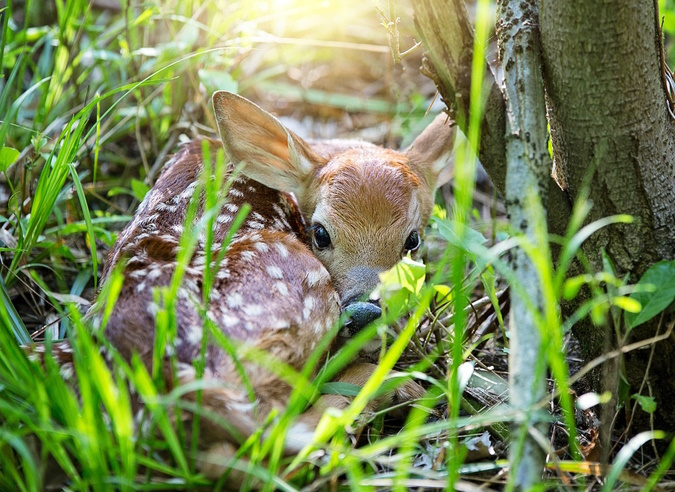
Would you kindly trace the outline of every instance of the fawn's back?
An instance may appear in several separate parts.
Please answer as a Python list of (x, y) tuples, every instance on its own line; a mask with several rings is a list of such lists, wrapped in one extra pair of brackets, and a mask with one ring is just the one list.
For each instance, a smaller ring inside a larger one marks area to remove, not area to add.
[[(202, 231), (199, 235), (195, 251), (187, 266), (177, 295), (175, 349), (175, 357), (187, 369), (200, 354), (204, 332), (204, 316), (232, 339), (252, 344), (299, 370), (313, 349), (334, 324), (340, 313), (338, 297), (325, 267), (310, 251), (301, 217), (291, 196), (240, 175), (231, 183), (226, 202), (215, 220), (210, 255), (212, 265), (207, 265), (206, 234)], [(183, 147), (168, 164), (162, 175), (146, 197), (133, 220), (120, 235), (110, 255), (106, 270), (110, 271), (120, 260), (125, 262), (123, 288), (105, 328), (105, 336), (127, 357), (137, 351), (150, 366), (154, 341), (155, 316), (159, 309), (155, 288), (170, 285), (178, 263), (179, 243), (184, 232), (186, 214), (202, 174), (202, 141), (194, 141)], [(206, 346), (206, 375), (234, 383), (239, 379), (231, 358), (215, 343)], [(246, 368), (257, 392), (265, 397), (267, 403), (273, 405), (289, 393), (274, 376), (251, 364)], [(251, 204), (251, 211), (227, 245), (227, 251), (221, 261), (216, 260), (238, 212), (245, 203)], [(202, 304), (204, 298), (203, 283), (206, 268), (214, 269), (214, 279), (205, 313)], [(194, 223), (198, 222), (204, 210), (203, 196), (200, 201)], [(210, 142), (213, 151), (221, 142)]]

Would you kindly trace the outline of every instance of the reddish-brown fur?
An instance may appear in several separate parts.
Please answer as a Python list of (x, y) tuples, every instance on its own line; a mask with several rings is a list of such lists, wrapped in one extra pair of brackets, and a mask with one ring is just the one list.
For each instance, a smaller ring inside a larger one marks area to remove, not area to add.
[[(376, 284), (378, 273), (393, 266), (405, 253), (406, 238), (414, 231), (421, 233), (429, 217), (435, 188), (450, 177), (448, 161), (452, 145), (452, 130), (438, 118), (404, 154), (362, 142), (338, 140), (307, 143), (284, 128), (276, 119), (242, 97), (220, 91), (213, 96), (216, 115), (232, 171), (235, 165), (245, 162), (244, 175), (235, 178), (216, 221), (212, 257), (216, 258), (237, 212), (247, 202), (252, 210), (233, 238), (218, 269), (208, 305), (202, 307), (206, 246), (203, 234), (185, 272), (176, 303), (177, 334), (174, 345), (167, 348), (166, 359), (175, 354), (180, 384), (196, 379), (194, 364), (200, 352), (205, 325), (199, 309), (229, 338), (268, 352), (270, 357), (300, 370), (314, 349), (338, 320), (341, 303), (366, 293)], [(200, 178), (203, 165), (201, 140), (186, 145), (173, 158), (111, 250), (105, 275), (123, 262), (124, 285), (104, 330), (108, 340), (127, 358), (136, 352), (147, 365), (151, 365), (157, 309), (157, 289), (170, 284), (175, 269), (186, 212)], [(206, 370), (203, 377), (221, 382), (222, 386), (203, 390), (201, 404), (226, 418), (240, 435), (249, 436), (272, 408), (285, 406), (291, 388), (273, 373), (246, 359), (243, 363), (258, 400), (252, 405), (232, 360), (218, 344), (209, 342), (206, 351)], [(199, 440), (204, 447), (220, 441), (220, 447), (212, 449), (212, 456), (232, 456), (231, 434), (206, 422), (207, 430)], [(373, 365), (354, 363), (337, 378), (361, 386), (373, 371)], [(307, 443), (321, 411), (313, 410), (300, 417), (305, 433), (288, 446), (289, 453)], [(318, 222), (330, 232), (332, 247), (321, 250), (314, 247), (305, 227)], [(408, 398), (422, 390), (410, 382), (396, 391), (399, 397)], [(318, 407), (346, 405), (344, 397), (323, 396)], [(91, 314), (95, 325), (101, 323), (102, 298)], [(197, 222), (204, 210), (204, 197), (199, 198)], [(220, 143), (209, 141), (212, 156)], [(205, 471), (215, 475), (221, 468), (206, 467)]]

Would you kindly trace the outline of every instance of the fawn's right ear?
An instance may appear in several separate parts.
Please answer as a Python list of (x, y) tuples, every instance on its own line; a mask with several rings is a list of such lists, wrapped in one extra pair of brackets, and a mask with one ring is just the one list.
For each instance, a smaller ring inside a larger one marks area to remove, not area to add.
[(229, 159), (235, 164), (244, 163), (243, 174), (271, 188), (286, 192), (293, 192), (301, 203), (316, 170), (327, 162), (315, 153), (306, 142), (285, 128), (276, 118), (245, 98), (226, 91), (218, 91), (213, 94), (213, 104), (220, 135)]

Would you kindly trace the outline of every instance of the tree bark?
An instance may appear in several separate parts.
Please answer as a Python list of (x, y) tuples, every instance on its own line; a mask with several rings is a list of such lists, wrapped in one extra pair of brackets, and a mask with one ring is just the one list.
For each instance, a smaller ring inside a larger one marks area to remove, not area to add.
[[(533, 245), (538, 243), (538, 231), (546, 230), (545, 217), (542, 202), (546, 200), (552, 164), (548, 152), (548, 136), (541, 63), (541, 50), (539, 42), (536, 0), (524, 0), (517, 2), (498, 0), (497, 31), (501, 61), (504, 74), (504, 93), (506, 101), (506, 156), (507, 160), (506, 193), (506, 204), (514, 234), (524, 235)], [(531, 435), (529, 429), (534, 426), (541, 435), (547, 435), (547, 425), (532, 418), (533, 410), (546, 393), (545, 362), (546, 356), (543, 349), (543, 338), (527, 300), (540, 313), (544, 312), (543, 291), (536, 265), (521, 247), (511, 253), (511, 264), (515, 277), (523, 287), (525, 298), (513, 290), (509, 324), (511, 336), (509, 359), (509, 404), (527, 416), (515, 434), (523, 439), (521, 449), (517, 438), (509, 448), (511, 468), (510, 479), (518, 490), (529, 490), (541, 481), (546, 453)]]
[[(451, 111), (461, 130), (466, 132), (468, 124), (468, 115), (470, 104), (471, 66), (473, 55), (473, 30), (463, 1), (414, 0), (415, 22), (418, 31), (424, 42), (427, 55), (423, 69), (435, 82), (443, 100)], [(505, 197), (506, 165), (505, 142), (506, 122), (505, 104), (501, 91), (490, 70), (487, 70), (484, 112), (481, 127), (481, 143), (477, 153), (480, 161), (500, 195)], [(565, 231), (571, 210), (571, 203), (565, 194), (551, 177), (548, 181), (549, 195), (547, 204), (548, 216), (548, 229), (553, 233), (563, 235)]]
[[(544, 79), (556, 172), (566, 192), (549, 180), (548, 216), (549, 232), (562, 235), (567, 226), (572, 201), (580, 196), (584, 183), (588, 182), (593, 208), (589, 221), (617, 213), (628, 213), (638, 218), (638, 223), (613, 226), (602, 230), (585, 243), (583, 249), (595, 271), (602, 270), (602, 250), (608, 253), (620, 275), (628, 273), (634, 283), (654, 261), (675, 258), (675, 124), (669, 117), (661, 74), (659, 33), (653, 0), (591, 0), (584, 2), (569, 0), (539, 0)], [(435, 80), (444, 102), (455, 109), (461, 130), (468, 119), (473, 34), (462, 0), (414, 0), (415, 22), (428, 52), (427, 72)], [(488, 70), (487, 95), (478, 156), (499, 192), (504, 196), (506, 167), (505, 104), (498, 87)], [(675, 430), (675, 339), (658, 343), (649, 372), (648, 386), (658, 403), (655, 421), (660, 428)], [(587, 358), (598, 356), (607, 347), (605, 329), (587, 325), (574, 329)], [(634, 389), (639, 388), (649, 364), (649, 350), (628, 353), (625, 362), (626, 375)], [(634, 340), (654, 336), (656, 324), (633, 329)]]
[[(550, 125), (556, 169), (573, 201), (587, 185), (593, 205), (589, 221), (622, 212), (638, 218), (637, 223), (607, 227), (586, 242), (582, 248), (596, 271), (602, 270), (602, 250), (606, 251), (620, 274), (630, 273), (635, 282), (653, 262), (675, 258), (675, 125), (669, 116), (661, 73), (660, 40), (653, 0), (577, 1), (569, 0), (541, 1), (540, 24)], [(661, 342), (656, 348), (648, 383), (658, 402), (656, 420), (668, 429), (675, 429), (675, 365), (672, 361), (675, 354), (675, 340)], [(632, 388), (639, 388), (648, 365), (649, 351), (629, 353), (624, 364)], [(575, 332), (588, 356), (598, 356), (605, 347), (602, 331), (591, 326)], [(639, 339), (654, 335), (655, 324), (635, 329), (633, 335)]]

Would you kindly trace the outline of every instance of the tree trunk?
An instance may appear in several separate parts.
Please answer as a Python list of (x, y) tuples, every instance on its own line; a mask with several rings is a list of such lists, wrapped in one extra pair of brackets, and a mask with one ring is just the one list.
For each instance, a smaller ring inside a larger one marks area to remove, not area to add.
[[(466, 132), (468, 124), (468, 115), (470, 103), (471, 67), (473, 55), (473, 32), (463, 0), (456, 0), (449, 2), (438, 0), (414, 0), (415, 16), (415, 23), (425, 45), (427, 58), (423, 69), (435, 82), (443, 100), (451, 111), (461, 130)], [(486, 70), (486, 99), (483, 119), (481, 124), (480, 147), (477, 151), (478, 157), (501, 196), (505, 196), (506, 167), (505, 138), (506, 127), (505, 104), (501, 91), (490, 70)], [(569, 199), (553, 180), (549, 178), (548, 215), (548, 228), (550, 232), (562, 235), (565, 231), (571, 208)]]
[[(514, 234), (522, 235), (533, 244), (538, 244), (538, 231), (546, 230), (545, 215), (542, 202), (547, 198), (551, 164), (547, 145), (548, 137), (541, 62), (541, 50), (537, 28), (537, 13), (536, 0), (522, 0), (518, 2), (498, 0), (497, 33), (503, 69), (507, 119), (506, 126), (506, 204)], [(530, 432), (531, 427), (546, 436), (548, 427), (544, 422), (535, 422), (532, 416), (537, 404), (545, 397), (546, 389), (543, 337), (531, 308), (544, 313), (543, 288), (537, 266), (522, 247), (512, 250), (510, 261), (515, 277), (523, 287), (525, 296), (513, 290), (509, 324), (511, 333), (509, 359), (509, 404), (527, 416), (518, 429), (522, 442), (522, 450), (518, 444), (520, 440), (516, 438), (508, 450), (511, 469), (510, 479), (517, 490), (529, 490), (541, 481), (546, 453)], [(539, 246), (545, 250), (547, 244)]]
[[(550, 124), (556, 172), (571, 198), (575, 200), (587, 185), (593, 205), (590, 221), (622, 212), (638, 218), (637, 223), (607, 227), (591, 237), (582, 248), (596, 271), (602, 270), (602, 250), (608, 253), (620, 275), (631, 273), (631, 281), (636, 281), (653, 262), (675, 258), (675, 125), (669, 116), (661, 73), (660, 42), (653, 0), (586, 1), (557, 0), (541, 2), (540, 23)], [(657, 345), (649, 376), (649, 385), (658, 402), (657, 418), (669, 429), (675, 428), (675, 341), (669, 340)], [(632, 392), (639, 388), (644, 377), (650, 350), (628, 354), (625, 365)], [(598, 356), (604, 348), (602, 329), (587, 326), (575, 332), (588, 356)], [(637, 328), (633, 336), (640, 339), (655, 335), (655, 325)]]
[[(560, 234), (565, 231), (572, 201), (580, 196), (587, 182), (593, 206), (589, 221), (619, 213), (631, 214), (638, 219), (637, 223), (613, 226), (603, 229), (584, 244), (583, 249), (595, 271), (603, 270), (602, 251), (608, 252), (619, 275), (630, 274), (630, 281), (635, 282), (653, 262), (675, 258), (675, 123), (669, 118), (661, 71), (660, 44), (654, 0), (579, 1), (567, 0), (540, 0), (540, 32), (544, 65), (544, 84), (547, 98), (556, 173), (564, 189), (550, 183), (547, 209), (549, 231)], [(468, 109), (473, 35), (462, 0), (414, 0), (415, 21), (428, 53), (427, 71), (435, 81), (445, 102), (466, 118)], [(672, 338), (657, 344), (650, 364), (650, 350), (632, 352), (626, 355), (625, 368), (632, 392), (637, 392), (649, 367), (645, 392), (657, 398), (656, 426), (671, 430), (675, 428), (675, 342)], [(505, 104), (494, 78), (490, 78), (478, 156), (503, 197), (505, 178)], [(587, 358), (598, 356), (607, 348), (605, 328), (586, 325), (574, 329)], [(658, 328), (655, 323), (641, 326), (632, 331), (632, 341), (653, 336)]]

